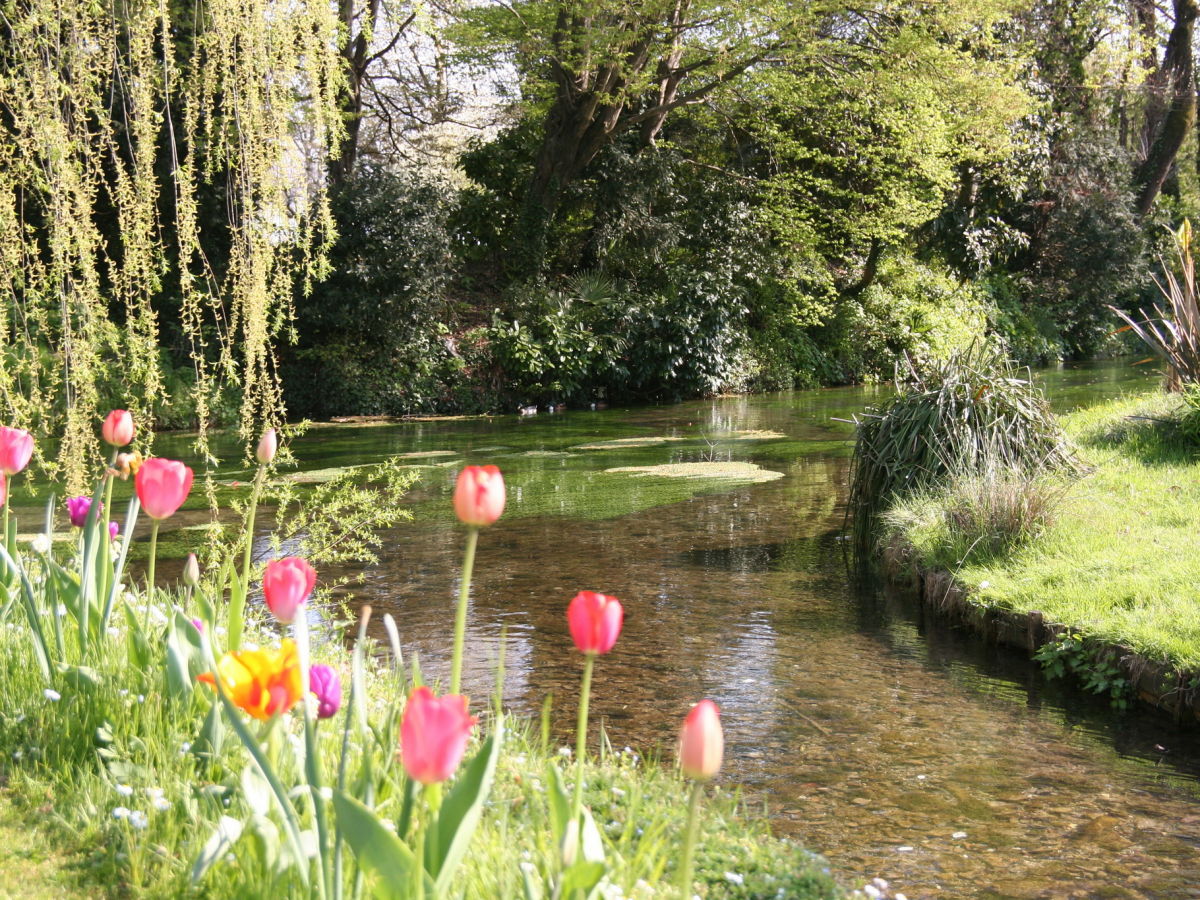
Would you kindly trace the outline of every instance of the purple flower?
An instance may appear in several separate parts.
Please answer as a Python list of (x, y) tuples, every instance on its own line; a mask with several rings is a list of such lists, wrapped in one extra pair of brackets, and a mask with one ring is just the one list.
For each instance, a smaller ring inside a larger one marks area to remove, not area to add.
[(110, 521), (108, 524), (108, 531), (110, 536), (110, 540), (115, 540), (120, 532), (120, 527), (118, 523), (114, 521)]
[(81, 528), (85, 525), (92, 503), (91, 497), (83, 496), (68, 498), (66, 501), (66, 505), (72, 526)]
[(309, 670), (310, 691), (318, 699), (318, 718), (329, 718), (336, 714), (342, 701), (342, 693), (340, 677), (337, 671), (329, 666), (322, 664), (313, 664)]

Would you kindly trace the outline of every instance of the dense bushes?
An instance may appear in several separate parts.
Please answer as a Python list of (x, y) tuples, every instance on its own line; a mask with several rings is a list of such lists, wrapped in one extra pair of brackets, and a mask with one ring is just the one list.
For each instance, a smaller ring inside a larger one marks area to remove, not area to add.
[(333, 210), (341, 232), (331, 254), (331, 276), (296, 301), (297, 344), (284, 349), (283, 370), (287, 404), (292, 415), (325, 417), (337, 414), (391, 414), (438, 409), (450, 392), (449, 384), (461, 378), (462, 363), (446, 339), (447, 288), (453, 261), (447, 224), (452, 194), (445, 185), (410, 177), (366, 169), (333, 197)]

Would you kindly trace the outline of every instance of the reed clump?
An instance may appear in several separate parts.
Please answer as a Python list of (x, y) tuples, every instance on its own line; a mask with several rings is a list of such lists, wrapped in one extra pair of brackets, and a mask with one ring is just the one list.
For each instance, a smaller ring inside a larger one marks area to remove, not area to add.
[(1054, 492), (1042, 486), (1043, 475), (1078, 469), (1075, 452), (1027, 370), (1020, 369), (995, 348), (979, 344), (920, 368), (907, 358), (897, 376), (898, 394), (855, 420), (857, 431), (847, 515), (852, 519), (853, 546), (859, 554), (873, 549), (882, 513), (898, 500), (955, 484), (962, 486), (962, 494), (952, 506), (960, 523), (1002, 542), (1035, 527), (1048, 512)]

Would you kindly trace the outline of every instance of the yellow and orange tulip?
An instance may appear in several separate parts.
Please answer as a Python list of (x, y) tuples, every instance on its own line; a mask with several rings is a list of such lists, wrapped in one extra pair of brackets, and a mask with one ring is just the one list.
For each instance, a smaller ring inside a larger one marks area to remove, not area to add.
[[(265, 720), (288, 711), (301, 699), (301, 675), (296, 645), (289, 639), (283, 639), (280, 649), (243, 650), (226, 653), (216, 665), (223, 685), (233, 703), (256, 719)], [(214, 675), (210, 672), (199, 675), (198, 680), (215, 686)]]

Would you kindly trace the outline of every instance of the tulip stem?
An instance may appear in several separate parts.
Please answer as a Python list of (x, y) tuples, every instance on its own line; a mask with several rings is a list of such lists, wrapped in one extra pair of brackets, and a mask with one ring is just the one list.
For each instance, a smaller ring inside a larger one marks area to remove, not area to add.
[(479, 531), (479, 527), (470, 527), (468, 531), (463, 563), (456, 617), (450, 688), (449, 694), (459, 694), (467, 614), (473, 568)]
[(684, 898), (692, 897), (694, 852), (698, 833), (700, 801), (703, 793), (704, 783), (699, 780), (694, 780), (689, 801), (688, 818), (683, 857), (680, 869), (679, 889)]
[(576, 761), (577, 765), (571, 821), (577, 823), (582, 810), (582, 800), (584, 780), (584, 768), (586, 753), (587, 730), (591, 680), (596, 654), (588, 652), (585, 656), (585, 664), (581, 687), (578, 715), (576, 747)]
[(112, 577), (112, 561), (111, 540), (108, 530), (107, 515), (111, 513), (111, 504), (113, 488), (113, 471), (115, 467), (118, 450), (114, 448), (111, 454), (110, 463), (105, 475), (105, 497), (103, 505), (97, 513), (99, 524), (98, 536), (102, 543), (105, 563), (101, 570), (101, 577), (98, 594), (98, 598), (106, 598)]
[(322, 784), (318, 745), (310, 700), (311, 684), (310, 639), (306, 612), (302, 606), (296, 613), (292, 625), (299, 659), (301, 687), (301, 705), (304, 721), (306, 777), (312, 798), (318, 845), (316, 857), (317, 875), (321, 897), (327, 896), (331, 888), (327, 863), (328, 847), (328, 828), (326, 818), (325, 801), (322, 796)]
[(244, 612), (249, 583), (253, 546), (256, 511), (268, 466), (260, 464), (256, 473), (246, 519), (240, 591), (232, 594), (229, 608), (228, 631), (228, 646), (230, 650), (239, 650), (244, 626)]
[(158, 533), (160, 523), (158, 519), (152, 519), (149, 555), (149, 560), (147, 574), (147, 604), (153, 599), (155, 582), (156, 552)]

